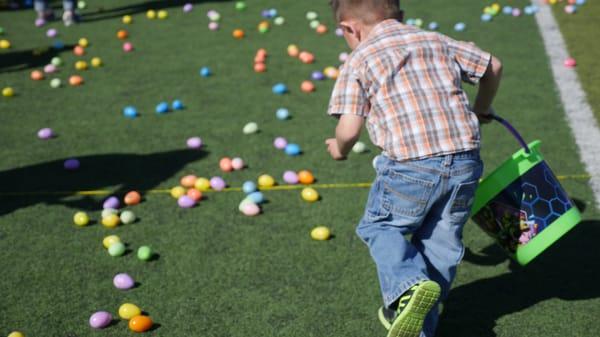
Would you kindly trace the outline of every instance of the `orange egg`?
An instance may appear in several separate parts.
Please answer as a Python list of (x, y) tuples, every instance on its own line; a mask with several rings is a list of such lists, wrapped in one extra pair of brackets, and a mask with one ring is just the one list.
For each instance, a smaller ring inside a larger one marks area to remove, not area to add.
[(304, 51), (299, 54), (299, 57), (302, 62), (306, 64), (310, 64), (314, 62), (315, 58), (313, 54), (305, 51)]
[(326, 26), (322, 24), (321, 23), (318, 27), (317, 25), (316, 32), (321, 35), (326, 33), (328, 30), (327, 26)]
[(180, 185), (186, 188), (190, 188), (194, 187), (197, 179), (198, 178), (194, 175), (186, 175), (180, 179)]
[(128, 36), (128, 32), (125, 30), (119, 30), (117, 33), (117, 37), (122, 40), (126, 39)]
[(261, 73), (266, 71), (266, 67), (265, 63), (262, 63), (258, 62), (260, 63), (255, 63), (254, 67), (254, 71), (258, 73)]
[(312, 184), (315, 180), (315, 179), (312, 173), (308, 170), (303, 170), (299, 172), (298, 173), (298, 179), (301, 184), (307, 185)]
[(220, 169), (225, 172), (229, 172), (233, 170), (232, 162), (230, 158), (229, 157), (225, 157), (221, 159), (219, 163)]
[(190, 188), (187, 192), (186, 195), (191, 198), (195, 201), (200, 201), (202, 198), (202, 192), (194, 188)]
[(132, 317), (129, 321), (129, 329), (135, 332), (143, 332), (147, 331), (152, 327), (153, 323), (152, 319), (150, 317), (142, 315)]
[(232, 34), (234, 38), (238, 39), (242, 39), (245, 35), (244, 31), (240, 29), (235, 29)]
[(287, 49), (288, 55), (292, 57), (298, 57), (300, 52), (298, 47), (295, 45), (289, 45)]
[(311, 81), (306, 80), (302, 82), (301, 86), (301, 90), (306, 93), (309, 93), (314, 91), (315, 90), (315, 86), (314, 85)]
[(44, 76), (43, 72), (38, 70), (35, 70), (31, 72), (30, 76), (32, 80), (38, 81), (44, 79)]
[(124, 203), (127, 205), (136, 205), (140, 203), (141, 201), (141, 196), (139, 192), (135, 191), (131, 191), (127, 193), (124, 198)]
[(262, 48), (260, 48), (257, 52), (256, 56), (260, 55), (266, 58), (268, 55), (266, 49)]
[(82, 46), (78, 45), (74, 47), (73, 52), (75, 55), (79, 56), (83, 56), (85, 54), (85, 50)]
[(254, 62), (257, 63), (265, 63), (266, 59), (266, 56), (265, 56), (261, 54), (257, 54), (254, 59)]
[(78, 75), (72, 75), (69, 79), (69, 84), (73, 86), (78, 86), (82, 84), (83, 84), (84, 81), (82, 77)]

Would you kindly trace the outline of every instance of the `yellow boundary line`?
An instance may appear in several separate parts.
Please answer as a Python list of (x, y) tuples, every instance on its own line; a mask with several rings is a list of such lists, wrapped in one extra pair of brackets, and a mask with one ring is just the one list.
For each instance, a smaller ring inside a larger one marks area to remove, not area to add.
[[(79, 191), (42, 191), (20, 192), (0, 192), (0, 196), (28, 196), (51, 195), (79, 195), (86, 196), (109, 195), (115, 193), (114, 191), (106, 190), (81, 190)], [(366, 183), (344, 183), (322, 184), (313, 184), (308, 186), (319, 189), (337, 189), (360, 188), (367, 188), (371, 186), (370, 182)], [(296, 190), (305, 188), (308, 185), (279, 185), (267, 188), (261, 188), (262, 191), (277, 191)], [(586, 180), (591, 178), (591, 176), (587, 174), (578, 174), (574, 175), (561, 175), (557, 176), (557, 180)], [(171, 189), (162, 189), (158, 188), (139, 192), (143, 194), (169, 194)], [(237, 187), (229, 187), (219, 192), (241, 192), (243, 188)], [(209, 190), (204, 192), (217, 192)]]

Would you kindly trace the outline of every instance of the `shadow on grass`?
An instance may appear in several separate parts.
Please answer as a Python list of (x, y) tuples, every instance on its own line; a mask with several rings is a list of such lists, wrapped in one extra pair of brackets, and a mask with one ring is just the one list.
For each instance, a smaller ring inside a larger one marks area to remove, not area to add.
[[(0, 172), (0, 216), (10, 213), (15, 210), (41, 203), (52, 205), (62, 205), (76, 209), (89, 211), (101, 209), (102, 203), (90, 196), (77, 195), (74, 191), (87, 190), (109, 189), (121, 197), (128, 191), (132, 190), (145, 191), (155, 187), (178, 172), (188, 164), (201, 159), (207, 155), (206, 151), (191, 150), (187, 149), (146, 154), (113, 154), (93, 155), (78, 157), (81, 165), (78, 170), (68, 171), (63, 168), (64, 159), (57, 160)], [(38, 194), (31, 194), (31, 192), (46, 192)]]
[(65, 45), (62, 49), (57, 49), (50, 46), (37, 48), (33, 49), (16, 51), (0, 54), (0, 73), (18, 71), (34, 68), (41, 68), (50, 63), (53, 57), (57, 56), (62, 53), (73, 49), (74, 45)]
[[(510, 263), (511, 272), (492, 278), (482, 279), (454, 288), (447, 299), (436, 336), (443, 337), (457, 336), (466, 337), (496, 337), (494, 330), (497, 320), (504, 316), (524, 310), (544, 301), (555, 298), (572, 301), (600, 298), (600, 275), (597, 271), (600, 252), (597, 248), (597, 239), (600, 235), (600, 220), (588, 220), (582, 222), (528, 265), (522, 268), (515, 262)], [(484, 257), (469, 251), (465, 256), (465, 260), (474, 264), (495, 265), (505, 261), (507, 256), (499, 247), (491, 246), (483, 249)]]

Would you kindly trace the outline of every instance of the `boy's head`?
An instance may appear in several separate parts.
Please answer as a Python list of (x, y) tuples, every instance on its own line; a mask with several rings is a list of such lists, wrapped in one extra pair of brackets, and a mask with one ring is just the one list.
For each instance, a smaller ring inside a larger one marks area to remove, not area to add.
[(383, 20), (390, 19), (402, 20), (403, 13), (400, 9), (400, 0), (330, 0), (330, 4), (333, 10), (335, 18), (338, 24), (343, 31), (346, 41), (352, 50), (365, 38), (372, 27)]

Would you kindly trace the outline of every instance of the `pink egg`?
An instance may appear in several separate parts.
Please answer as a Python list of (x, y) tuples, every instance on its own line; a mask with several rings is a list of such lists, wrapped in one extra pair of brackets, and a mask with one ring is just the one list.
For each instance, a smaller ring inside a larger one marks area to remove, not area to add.
[(576, 60), (574, 58), (568, 57), (570, 58), (565, 59), (564, 64), (565, 67), (572, 68), (576, 66)]
[(298, 176), (295, 171), (291, 171), (287, 170), (289, 171), (285, 171), (283, 175), (283, 179), (286, 183), (291, 184), (297, 184), (299, 180)]
[(212, 31), (215, 31), (219, 29), (219, 25), (218, 23), (213, 21), (208, 24), (208, 28)]
[(42, 19), (43, 18), (39, 18), (35, 20), (35, 25), (36, 27), (40, 27), (46, 24), (46, 20)]
[(49, 64), (44, 67), (44, 72), (47, 73), (52, 73), (56, 72), (57, 69), (55, 65), (51, 64)]
[(193, 5), (190, 3), (186, 3), (183, 7), (183, 11), (186, 13), (191, 12), (193, 8)]
[(210, 180), (210, 185), (212, 189), (216, 191), (220, 191), (224, 189), (226, 186), (226, 184), (224, 180), (220, 177), (216, 176), (217, 177), (212, 177)]
[(242, 213), (247, 216), (254, 216), (259, 214), (260, 213), (260, 209), (259, 206), (253, 203), (249, 202), (250, 203), (245, 203), (242, 208)]
[(64, 168), (68, 170), (75, 170), (79, 168), (80, 167), (80, 163), (77, 159), (71, 158), (72, 159), (67, 159), (64, 163)]
[(192, 137), (188, 139), (186, 143), (188, 148), (193, 149), (199, 149), (202, 147), (203, 143), (201, 138), (199, 137)]
[(117, 209), (120, 207), (120, 203), (119, 199), (115, 196), (111, 196), (105, 200), (103, 204), (103, 209), (107, 209), (108, 208), (113, 209)]
[(114, 286), (118, 289), (125, 290), (130, 289), (134, 287), (135, 283), (134, 279), (129, 275), (125, 273), (119, 273), (113, 278), (113, 282)]
[(284, 149), (287, 145), (287, 141), (285, 138), (281, 137), (279, 137), (275, 138), (273, 145), (274, 143), (275, 148), (280, 149)]
[(341, 62), (345, 62), (347, 59), (349, 55), (347, 52), (343, 52), (339, 54), (339, 61)]
[(237, 157), (236, 157), (231, 160), (231, 164), (234, 170), (239, 170), (243, 169), (245, 165), (244, 161), (241, 158)]
[(178, 205), (182, 208), (191, 208), (195, 206), (196, 202), (194, 199), (187, 195), (182, 195), (184, 196), (179, 197), (178, 201)]
[(46, 33), (47, 37), (48, 37), (52, 38), (57, 36), (58, 32), (56, 29), (52, 28), (48, 29)]
[(517, 17), (521, 15), (521, 10), (518, 8), (514, 8), (512, 12), (512, 16)]
[(133, 49), (133, 44), (129, 42), (125, 42), (123, 45), (123, 50), (126, 52), (131, 52)]
[(38, 138), (45, 140), (52, 138), (54, 135), (53, 130), (50, 128), (43, 128), (39, 130), (37, 134), (38, 136)]
[(93, 314), (92, 314), (89, 320), (89, 323), (91, 327), (97, 329), (101, 329), (106, 327), (111, 323), (112, 319), (112, 315), (109, 313), (105, 311), (99, 311)]

